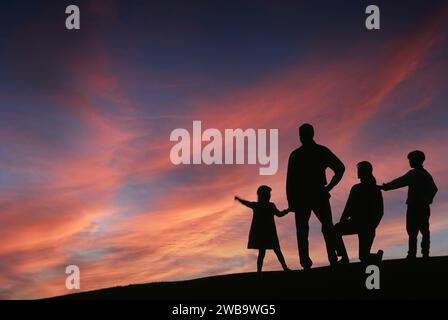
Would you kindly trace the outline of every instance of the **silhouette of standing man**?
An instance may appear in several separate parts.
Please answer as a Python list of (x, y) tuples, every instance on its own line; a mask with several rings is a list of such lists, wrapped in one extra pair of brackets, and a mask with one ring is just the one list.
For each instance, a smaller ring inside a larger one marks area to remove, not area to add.
[[(299, 129), (300, 140), (303, 145), (292, 152), (289, 158), (286, 187), (288, 203), (290, 210), (295, 212), (296, 226), (300, 263), (304, 269), (309, 269), (312, 265), (312, 261), (309, 256), (309, 246), (308, 242), (309, 228), (309, 221), (312, 210), (322, 225), (322, 232), (324, 236), (329, 261), (332, 266), (337, 262), (337, 256), (335, 250), (334, 226), (333, 225), (331, 208), (329, 200), (330, 196), (330, 191), (339, 183), (343, 176), (345, 169), (344, 164), (327, 148), (317, 144), (314, 140), (314, 129), (312, 125), (308, 124), (303, 124)], [(327, 185), (326, 172), (327, 167), (334, 171), (334, 176)]]

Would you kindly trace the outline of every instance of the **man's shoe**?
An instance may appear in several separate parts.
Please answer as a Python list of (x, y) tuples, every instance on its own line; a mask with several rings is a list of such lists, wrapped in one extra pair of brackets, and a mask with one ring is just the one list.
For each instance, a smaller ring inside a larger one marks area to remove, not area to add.
[(409, 253), (406, 257), (406, 260), (409, 261), (415, 261), (416, 259), (416, 255), (410, 254)]
[(429, 254), (423, 254), (422, 257), (423, 260), (429, 260), (430, 256), (429, 258)]

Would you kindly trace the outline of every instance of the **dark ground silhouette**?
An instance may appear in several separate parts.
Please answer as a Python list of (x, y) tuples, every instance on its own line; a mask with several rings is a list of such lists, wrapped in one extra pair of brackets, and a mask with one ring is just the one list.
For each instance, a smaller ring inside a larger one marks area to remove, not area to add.
[(51, 299), (84, 299), (88, 300), (103, 299), (193, 300), (197, 299), (206, 300), (222, 300), (226, 299), (249, 300), (272, 299), (285, 300), (308, 299), (428, 299), (432, 298), (443, 299), (448, 299), (448, 256), (443, 257), (432, 257), (427, 260), (419, 259), (415, 261), (397, 260), (389, 260), (383, 261), (380, 267), (381, 290), (365, 290), (365, 267), (359, 263), (354, 263), (335, 268), (327, 267), (321, 267), (305, 271), (289, 272), (278, 271), (272, 272), (265, 272), (263, 280), (257, 280), (255, 273), (248, 273), (217, 276), (185, 281), (153, 283), (111, 288), (57, 297)]

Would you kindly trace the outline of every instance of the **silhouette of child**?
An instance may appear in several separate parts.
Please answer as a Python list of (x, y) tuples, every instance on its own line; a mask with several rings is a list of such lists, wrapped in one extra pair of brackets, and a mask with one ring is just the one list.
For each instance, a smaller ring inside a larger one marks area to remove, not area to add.
[(267, 249), (273, 249), (284, 271), (288, 271), (290, 270), (287, 266), (283, 255), (281, 251), (274, 219), (274, 215), (281, 217), (287, 214), (290, 210), (279, 211), (276, 207), (274, 203), (270, 202), (271, 194), (272, 189), (268, 186), (262, 185), (257, 189), (258, 202), (253, 202), (242, 199), (235, 195), (235, 200), (248, 207), (253, 210), (253, 217), (249, 234), (248, 249), (258, 249), (259, 251), (257, 262), (257, 273), (260, 277), (261, 275), (264, 257)]
[(430, 243), (429, 216), (430, 218), (430, 206), (438, 190), (431, 175), (424, 169), (423, 164), (425, 160), (425, 154), (421, 151), (417, 150), (409, 153), (408, 158), (411, 169), (405, 175), (390, 182), (382, 185), (381, 189), (388, 191), (408, 186), (406, 227), (409, 238), (409, 249), (407, 259), (413, 259), (416, 257), (417, 245), (417, 237), (420, 231), (422, 235), (421, 250), (424, 259), (429, 257)]

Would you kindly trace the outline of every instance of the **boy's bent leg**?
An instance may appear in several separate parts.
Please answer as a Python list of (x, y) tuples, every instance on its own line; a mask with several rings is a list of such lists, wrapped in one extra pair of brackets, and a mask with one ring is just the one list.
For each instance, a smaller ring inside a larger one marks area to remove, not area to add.
[(301, 266), (305, 269), (309, 269), (312, 265), (312, 261), (309, 256), (309, 245), (308, 241), (309, 229), (309, 221), (311, 214), (311, 209), (306, 208), (304, 209), (300, 209), (295, 212), (295, 217), (297, 238), (298, 248)]
[(406, 218), (406, 228), (408, 235), (409, 238), (408, 243), (408, 258), (414, 258), (416, 257), (417, 247), (417, 238), (419, 229), (418, 222), (418, 208), (414, 206), (408, 206)]

